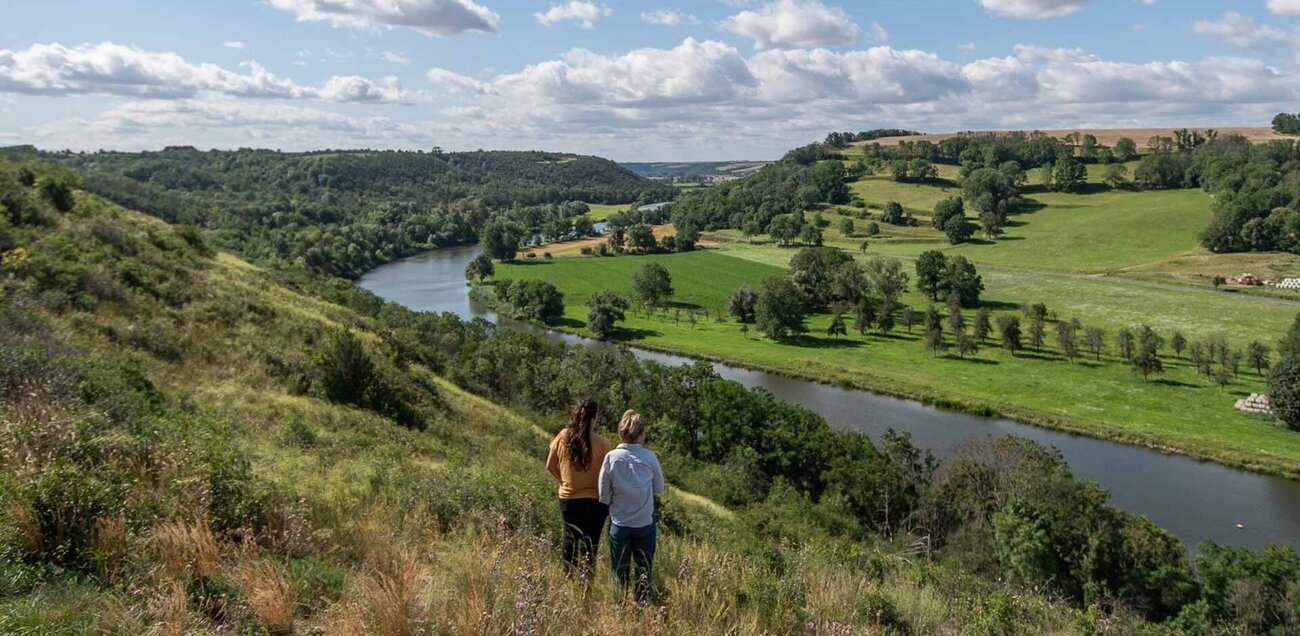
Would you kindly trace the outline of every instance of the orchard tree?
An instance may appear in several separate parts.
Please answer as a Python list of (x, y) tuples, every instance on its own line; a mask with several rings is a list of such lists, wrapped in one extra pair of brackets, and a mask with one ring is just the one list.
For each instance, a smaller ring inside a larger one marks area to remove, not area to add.
[(844, 217), (839, 220), (838, 228), (839, 232), (845, 237), (851, 237), (855, 230), (855, 225), (853, 219), (848, 217)]
[(1028, 328), (1031, 346), (1036, 350), (1041, 350), (1043, 346), (1045, 329), (1045, 323), (1041, 317), (1034, 317)]
[(977, 340), (964, 332), (956, 335), (955, 348), (958, 353), (959, 358), (963, 358), (967, 355), (972, 355), (978, 352), (979, 346)]
[(991, 311), (986, 307), (982, 307), (977, 311), (973, 325), (974, 337), (981, 341), (985, 341), (992, 330), (991, 315)]
[(1090, 327), (1085, 330), (1084, 337), (1084, 345), (1087, 350), (1093, 353), (1096, 360), (1100, 362), (1102, 353), (1105, 351), (1105, 336), (1102, 329), (1095, 327)]
[(659, 263), (644, 263), (633, 275), (632, 288), (635, 299), (652, 307), (657, 307), (673, 295), (671, 276), (667, 269)]
[(1182, 353), (1187, 348), (1187, 340), (1181, 331), (1175, 330), (1171, 338), (1171, 346), (1175, 354), (1175, 357), (1181, 357)]
[(847, 335), (847, 328), (844, 320), (841, 314), (835, 314), (827, 330), (827, 335), (836, 338), (842, 337)]
[(1056, 324), (1057, 334), (1057, 340), (1062, 353), (1069, 361), (1073, 362), (1078, 355), (1078, 345), (1076, 327), (1073, 322), (1061, 321)]
[(1134, 372), (1142, 374), (1145, 383), (1151, 374), (1163, 373), (1163, 364), (1159, 355), (1159, 350), (1161, 346), (1161, 339), (1149, 325), (1142, 325), (1139, 329), (1137, 338), (1136, 347), (1129, 358), (1129, 362)]
[(928, 331), (925, 340), (925, 345), (927, 350), (931, 351), (933, 357), (937, 357), (943, 354), (946, 350), (947, 346), (941, 329), (936, 328)]
[(1014, 356), (1016, 352), (1022, 349), (1020, 321), (1016, 316), (1008, 315), (1004, 315), (996, 319), (1002, 347), (1008, 351)]
[(1117, 332), (1116, 341), (1116, 351), (1119, 357), (1126, 362), (1131, 362), (1134, 354), (1135, 341), (1134, 334), (1127, 328), (1122, 328)]
[(912, 307), (908, 306), (903, 308), (901, 315), (902, 323), (909, 333), (911, 333), (913, 327), (916, 325), (918, 318), (916, 311)]
[(755, 307), (757, 329), (771, 340), (783, 340), (797, 334), (807, 333), (807, 328), (804, 322), (807, 312), (808, 299), (804, 292), (788, 278), (783, 276), (765, 278), (761, 282)]
[(1263, 370), (1270, 368), (1269, 348), (1258, 341), (1253, 341), (1248, 346), (1246, 351), (1247, 363), (1250, 367), (1256, 370), (1257, 375), (1263, 375)]

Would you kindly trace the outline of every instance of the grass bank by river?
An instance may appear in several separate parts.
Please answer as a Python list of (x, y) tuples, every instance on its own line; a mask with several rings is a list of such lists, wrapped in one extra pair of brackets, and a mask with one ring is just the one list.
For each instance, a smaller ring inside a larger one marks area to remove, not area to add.
[[(556, 284), (566, 295), (566, 315), (552, 327), (586, 336), (584, 300), (593, 292), (605, 289), (629, 293), (632, 273), (645, 262), (661, 262), (674, 277), (674, 305), (665, 313), (630, 312), (617, 338), (630, 344), (920, 400), (941, 406), (986, 415), (997, 414), (1037, 425), (1124, 442), (1161, 448), (1260, 472), (1300, 478), (1300, 435), (1263, 418), (1241, 414), (1231, 406), (1238, 397), (1265, 390), (1263, 378), (1245, 369), (1231, 385), (1221, 389), (1197, 374), (1188, 362), (1165, 352), (1166, 373), (1147, 382), (1114, 359), (1065, 361), (1051, 345), (1013, 355), (987, 342), (974, 357), (933, 357), (924, 349), (919, 329), (832, 338), (824, 335), (832, 317), (818, 314), (809, 321), (809, 334), (784, 344), (743, 333), (731, 318), (718, 319), (728, 295), (736, 288), (782, 272), (789, 250), (737, 251), (710, 250), (686, 254), (607, 258), (582, 258), (499, 266), (497, 278), (543, 278)], [(1125, 287), (1102, 280), (1044, 281), (1011, 272), (987, 272), (985, 300), (999, 312), (1015, 312), (1017, 302), (1046, 302), (1062, 319), (1079, 318), (1085, 326), (1103, 327), (1112, 346), (1115, 330), (1147, 322), (1168, 336), (1177, 328), (1191, 340), (1222, 335), (1240, 348), (1256, 337), (1271, 344), (1294, 316), (1294, 307), (1182, 291)], [(919, 310), (928, 302), (913, 291), (903, 301)]]

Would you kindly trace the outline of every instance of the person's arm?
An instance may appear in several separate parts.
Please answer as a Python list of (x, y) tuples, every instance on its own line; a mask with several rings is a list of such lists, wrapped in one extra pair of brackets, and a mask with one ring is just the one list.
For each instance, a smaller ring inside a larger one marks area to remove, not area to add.
[(562, 481), (562, 476), (560, 470), (560, 464), (558, 455), (554, 447), (551, 447), (548, 451), (548, 455), (546, 461), (546, 470), (558, 481)]
[(613, 493), (612, 482), (610, 476), (611, 471), (610, 462), (611, 455), (608, 453), (602, 462), (598, 477), (598, 500), (607, 505), (611, 504)]

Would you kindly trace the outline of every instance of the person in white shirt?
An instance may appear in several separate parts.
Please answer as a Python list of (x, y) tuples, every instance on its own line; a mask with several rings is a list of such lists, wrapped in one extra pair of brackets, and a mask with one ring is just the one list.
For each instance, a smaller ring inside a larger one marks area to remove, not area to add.
[(618, 433), (623, 443), (608, 453), (602, 463), (598, 480), (598, 499), (609, 506), (611, 558), (613, 572), (626, 589), (633, 581), (632, 564), (636, 566), (636, 597), (639, 603), (648, 604), (651, 599), (652, 564), (656, 546), (656, 530), (654, 514), (654, 498), (664, 491), (664, 477), (656, 455), (642, 446), (645, 438), (645, 421), (639, 413), (629, 409), (623, 415), (618, 426)]

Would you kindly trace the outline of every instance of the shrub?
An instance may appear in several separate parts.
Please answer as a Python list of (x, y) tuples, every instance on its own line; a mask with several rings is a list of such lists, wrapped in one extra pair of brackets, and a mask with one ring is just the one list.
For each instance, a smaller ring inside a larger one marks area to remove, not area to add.
[(1269, 378), (1269, 389), (1270, 405), (1275, 416), (1291, 429), (1300, 431), (1300, 354), (1293, 354), (1278, 363), (1271, 372)]

